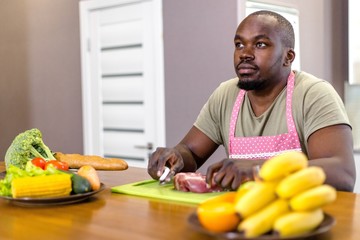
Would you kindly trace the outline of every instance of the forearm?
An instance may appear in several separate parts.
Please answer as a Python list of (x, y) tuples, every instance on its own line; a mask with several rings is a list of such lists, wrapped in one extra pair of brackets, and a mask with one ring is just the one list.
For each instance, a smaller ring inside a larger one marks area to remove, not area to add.
[(181, 143), (179, 143), (179, 144), (175, 146), (175, 148), (180, 154), (183, 160), (184, 165), (182, 169), (181, 168), (181, 172), (195, 172), (197, 169), (196, 157), (192, 152), (185, 144)]
[(174, 147), (179, 152), (183, 159), (184, 167), (180, 170), (183, 172), (194, 172), (212, 155), (219, 146), (214, 142), (206, 135), (197, 128), (193, 126), (181, 142)]
[(336, 125), (323, 128), (313, 133), (308, 140), (308, 156), (310, 165), (319, 166), (323, 168), (326, 174), (326, 183), (333, 186), (340, 191), (353, 191), (356, 177), (355, 165), (353, 153), (353, 145), (351, 129), (348, 125), (340, 124), (342, 125)]
[(343, 162), (341, 159), (334, 157), (330, 158), (324, 158), (309, 160), (309, 165), (322, 167), (325, 172), (326, 176), (325, 183), (333, 186), (339, 191), (347, 191), (352, 192), (354, 188), (355, 183), (356, 175), (355, 167), (346, 167), (347, 165), (344, 166)]

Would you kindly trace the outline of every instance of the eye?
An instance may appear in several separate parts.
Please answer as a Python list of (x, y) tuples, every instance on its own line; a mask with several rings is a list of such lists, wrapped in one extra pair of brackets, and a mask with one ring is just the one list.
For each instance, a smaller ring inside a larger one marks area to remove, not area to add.
[(262, 42), (257, 42), (256, 44), (256, 48), (264, 48), (268, 45), (266, 43)]
[(243, 48), (243, 44), (240, 42), (235, 42), (235, 48), (239, 49), (242, 48)]

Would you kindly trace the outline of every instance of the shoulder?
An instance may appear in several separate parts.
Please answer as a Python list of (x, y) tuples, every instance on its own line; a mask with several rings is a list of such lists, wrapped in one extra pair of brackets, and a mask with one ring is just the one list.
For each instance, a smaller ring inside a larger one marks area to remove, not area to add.
[(302, 71), (295, 71), (295, 91), (299, 92), (303, 95), (314, 94), (321, 94), (319, 95), (325, 94), (338, 95), (338, 94), (334, 88), (328, 81), (324, 80), (306, 72)]
[(319, 78), (309, 73), (302, 71), (295, 71), (295, 77), (296, 85), (300, 85), (304, 87), (304, 86), (307, 87), (312, 86), (319, 83), (326, 82), (326, 81)]
[(344, 104), (340, 96), (335, 89), (329, 82), (314, 76), (305, 72), (296, 72), (296, 80), (293, 96), (294, 115), (298, 118), (298, 126), (304, 126), (304, 133), (306, 137), (303, 139), (308, 139), (309, 136), (318, 129), (333, 125), (342, 124), (350, 125), (345, 108)]
[(323, 79), (317, 77), (309, 73), (302, 71), (295, 71), (295, 85), (298, 85), (304, 88), (310, 88), (315, 86), (318, 85), (322, 86), (323, 85), (327, 85), (332, 87), (332, 85), (327, 81)]

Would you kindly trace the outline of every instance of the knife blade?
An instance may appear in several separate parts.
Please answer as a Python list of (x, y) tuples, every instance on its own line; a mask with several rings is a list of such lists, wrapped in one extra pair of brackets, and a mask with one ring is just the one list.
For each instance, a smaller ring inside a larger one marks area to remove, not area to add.
[(172, 174), (171, 173), (170, 169), (171, 168), (165, 167), (163, 172), (159, 179), (159, 184), (165, 184), (166, 182), (166, 178), (167, 180), (170, 176), (171, 177)]

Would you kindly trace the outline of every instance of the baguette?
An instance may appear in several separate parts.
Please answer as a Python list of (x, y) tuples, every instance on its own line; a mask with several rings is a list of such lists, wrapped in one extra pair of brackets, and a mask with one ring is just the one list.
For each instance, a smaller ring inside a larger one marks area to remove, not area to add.
[(70, 154), (65, 154), (60, 152), (56, 152), (55, 154), (55, 158), (60, 161), (68, 164), (70, 168), (77, 169), (83, 166), (88, 165), (89, 165), (93, 167), (97, 170), (125, 170), (129, 167), (126, 161), (122, 159), (114, 158), (105, 158), (98, 156), (92, 155)]

